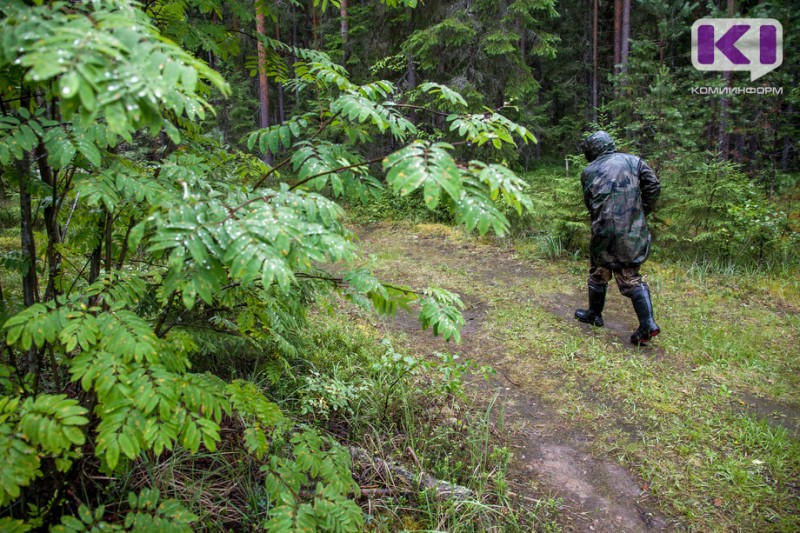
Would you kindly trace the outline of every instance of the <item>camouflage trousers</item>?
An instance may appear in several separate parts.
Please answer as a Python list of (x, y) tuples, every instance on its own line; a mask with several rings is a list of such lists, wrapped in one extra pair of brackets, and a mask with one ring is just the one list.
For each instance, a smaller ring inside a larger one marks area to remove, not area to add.
[(589, 287), (600, 290), (604, 290), (607, 286), (613, 274), (613, 276), (622, 295), (629, 297), (631, 296), (631, 291), (643, 283), (642, 277), (639, 272), (639, 266), (611, 270), (612, 269), (592, 265), (590, 268), (588, 282)]

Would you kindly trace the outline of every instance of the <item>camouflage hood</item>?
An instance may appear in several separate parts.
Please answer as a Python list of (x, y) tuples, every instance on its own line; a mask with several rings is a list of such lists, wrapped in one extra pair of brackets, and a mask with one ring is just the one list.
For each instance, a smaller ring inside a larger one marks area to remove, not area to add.
[(616, 149), (613, 139), (607, 132), (601, 130), (594, 133), (586, 138), (581, 145), (585, 156), (588, 162), (591, 162), (601, 155), (615, 153)]
[(645, 215), (652, 210), (660, 191), (659, 180), (647, 164), (636, 156), (617, 152), (613, 141), (608, 133), (600, 131), (587, 138), (583, 144), (585, 154), (589, 162), (581, 176), (585, 203), (592, 218), (590, 248), (591, 260), (594, 265), (615, 269), (630, 267), (643, 263), (649, 254), (651, 239)]

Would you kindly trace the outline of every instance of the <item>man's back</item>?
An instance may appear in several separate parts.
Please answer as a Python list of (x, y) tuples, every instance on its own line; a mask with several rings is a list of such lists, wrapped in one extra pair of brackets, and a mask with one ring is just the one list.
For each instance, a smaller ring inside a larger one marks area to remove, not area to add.
[(659, 187), (658, 181), (652, 170), (638, 157), (628, 154), (616, 152), (602, 153), (586, 167), (581, 176), (585, 202), (592, 218), (592, 235), (591, 252), (595, 264), (612, 268), (617, 268), (638, 265), (644, 262), (649, 252), (650, 236), (645, 216), (658, 195)]

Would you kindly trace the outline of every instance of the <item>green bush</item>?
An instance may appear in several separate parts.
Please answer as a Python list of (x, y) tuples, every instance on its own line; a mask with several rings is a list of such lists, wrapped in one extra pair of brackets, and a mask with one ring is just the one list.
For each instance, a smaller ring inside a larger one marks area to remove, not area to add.
[[(395, 104), (395, 85), (381, 80), (359, 86), (326, 53), (294, 47), (260, 36), (272, 59), (270, 75), (303, 94), (314, 93), (313, 111), (298, 110), (283, 123), (245, 135), (248, 154), (227, 146), (219, 128), (238, 135), (241, 129), (216, 122), (209, 98), (232, 94), (219, 72), (181, 47), (197, 48), (183, 2), (166, 2), (157, 17), (171, 38), (165, 38), (139, 4), (126, 0), (85, 3), (27, 3), (14, 0), (0, 5), (0, 71), (5, 82), (0, 120), (0, 161), (3, 176), (16, 175), (18, 208), (3, 222), (19, 224), (17, 247), (3, 253), (1, 266), (21, 282), (3, 287), (0, 314), (6, 347), (0, 366), (0, 455), (10, 467), (1, 471), (0, 515), (43, 527), (62, 521), (63, 528), (137, 526), (118, 514), (102, 525), (103, 490), (90, 491), (95, 512), (66, 499), (61, 485), (87, 487), (92, 476), (118, 477), (144, 457), (154, 460), (177, 451), (216, 453), (224, 425), (235, 421), (241, 434), (240, 451), (268, 463), (270, 507), (260, 526), (360, 531), (362, 515), (350, 498), (353, 481), (340, 449), (315, 433), (294, 428), (275, 401), (280, 397), (241, 369), (254, 361), (272, 377), (291, 375), (284, 386), (297, 394), (285, 405), (288, 412), (299, 403), (297, 417), (323, 421), (335, 415), (353, 416), (363, 390), (346, 376), (329, 381), (327, 372), (313, 373), (300, 366), (309, 310), (316, 296), (332, 289), (362, 308), (389, 314), (415, 303), (421, 325), (444, 338), (458, 340), (463, 305), (456, 294), (437, 288), (410, 288), (382, 282), (358, 265), (358, 249), (343, 224), (342, 202), (366, 201), (384, 186), (368, 169), (380, 160), (387, 189), (402, 198), (417, 194), (427, 210), (445, 210), (467, 229), (502, 234), (510, 227), (502, 206), (520, 213), (530, 206), (519, 178), (505, 166), (474, 161), (459, 167), (452, 144), (417, 138), (418, 130)], [(530, 131), (497, 113), (471, 112), (458, 93), (440, 84), (422, 84), (420, 98), (449, 125), (454, 141), (499, 150), (534, 140)], [(378, 136), (390, 136), (400, 148), (371, 161), (364, 154)], [(284, 163), (268, 166), (258, 156), (287, 156)], [(238, 52), (231, 43), (214, 46), (219, 54)], [(247, 109), (247, 95), (237, 94), (236, 107)], [(289, 70), (280, 54), (298, 58)], [(286, 433), (292, 448), (281, 447)]]

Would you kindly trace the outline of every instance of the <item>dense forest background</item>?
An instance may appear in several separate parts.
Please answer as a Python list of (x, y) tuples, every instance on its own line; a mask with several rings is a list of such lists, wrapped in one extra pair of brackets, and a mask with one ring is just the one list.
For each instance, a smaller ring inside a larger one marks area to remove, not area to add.
[[(478, 1), (421, 3), (413, 8), (400, 5), (344, 2), (338, 11), (291, 4), (270, 6), (265, 34), (293, 45), (323, 49), (346, 68), (358, 83), (381, 77), (396, 83), (398, 101), (413, 103), (420, 97), (419, 85), (429, 80), (445, 84), (461, 92), (472, 110), (497, 109), (534, 132), (539, 142), (510, 148), (493, 156), (520, 171), (562, 164), (569, 157), (576, 172), (581, 165), (579, 142), (591, 130), (604, 127), (617, 137), (620, 148), (642, 156), (666, 180), (664, 208), (658, 220), (659, 244), (679, 250), (679, 254), (713, 257), (728, 261), (765, 261), (765, 254), (791, 255), (795, 240), (785, 238), (797, 231), (796, 206), (797, 136), (798, 63), (791, 51), (797, 37), (788, 29), (798, 10), (791, 2), (623, 2)], [(705, 17), (724, 17), (729, 15), (776, 18), (786, 26), (784, 66), (750, 84), (746, 73), (698, 72), (690, 62), (690, 27), (695, 20)], [(285, 91), (282, 76), (275, 71), (260, 91), (253, 77), (246, 115), (258, 116), (260, 127), (281, 122), (288, 116), (306, 109), (309, 101)], [(583, 228), (573, 223), (582, 220), (582, 212), (576, 209), (552, 228), (550, 214), (530, 226), (556, 234), (574, 251)], [(433, 139), (448, 139), (444, 117), (412, 109), (410, 118)], [(253, 69), (255, 36), (239, 37), (231, 63)], [(696, 89), (747, 87), (777, 88), (776, 94), (701, 94)], [(227, 142), (240, 140), (241, 121), (220, 126)], [(485, 152), (465, 149), (460, 152), (466, 159)], [(236, 117), (244, 108), (226, 105)], [(554, 190), (569, 194), (570, 182)], [(206, 41), (210, 61), (214, 61), (213, 47)], [(536, 184), (550, 191), (554, 183)], [(374, 144), (376, 154), (386, 147)]]
[[(541, 316), (516, 339), (532, 336), (553, 367), (536, 371), (595, 379), (612, 398), (602, 407), (632, 404), (644, 431), (612, 451), (640, 474), (673, 525), (701, 530), (740, 527), (792, 531), (797, 525), (798, 443), (790, 433), (729, 410), (733, 384), (783, 402), (798, 401), (796, 348), (800, 235), (799, 77), (795, 1), (476, 0), (187, 0), (7, 1), (0, 6), (0, 307), (4, 341), (0, 365), (0, 531), (215, 530), (325, 531), (404, 530), (505, 531), (555, 530), (565, 524), (560, 500), (515, 486), (513, 447), (495, 403), (476, 383), (494, 383), (494, 368), (375, 332), (375, 316), (412, 313), (421, 328), (453, 345), (461, 340), (473, 284), (424, 275), (395, 280), (380, 251), (371, 256), (360, 249), (375, 221), (400, 224), (382, 244), (413, 243), (401, 225), (419, 223), (438, 235), (461, 229), (460, 246), (514, 247), (522, 261), (546, 262), (553, 279), (584, 279), (588, 227), (577, 178), (583, 165), (580, 140), (598, 127), (613, 133), (619, 148), (643, 157), (661, 177), (663, 192), (652, 226), (668, 331), (703, 324), (697, 335), (664, 340), (668, 356), (685, 357), (694, 374), (665, 370), (665, 376), (715, 380), (712, 385), (654, 379), (627, 353), (589, 338)], [(784, 25), (784, 65), (752, 83), (743, 73), (698, 72), (690, 62), (690, 27), (699, 17), (774, 17)], [(705, 305), (731, 307), (711, 295), (711, 284), (731, 299), (749, 282), (754, 299), (731, 300), (754, 309), (731, 341), (729, 314), (697, 308), (698, 319), (670, 314), (702, 292)], [(687, 422), (673, 415), (687, 408), (631, 396), (666, 382), (707, 402), (709, 417)], [(698, 94), (693, 87), (775, 87), (771, 94)], [(498, 308), (512, 326), (525, 323), (536, 313)], [(575, 370), (575, 358), (584, 352), (597, 366)], [(672, 288), (688, 273), (697, 286)], [(550, 393), (575, 409), (582, 400)], [(663, 451), (650, 444), (672, 439), (678, 444)]]

